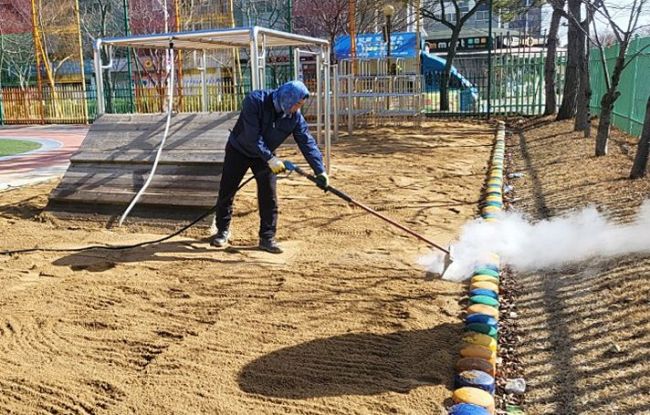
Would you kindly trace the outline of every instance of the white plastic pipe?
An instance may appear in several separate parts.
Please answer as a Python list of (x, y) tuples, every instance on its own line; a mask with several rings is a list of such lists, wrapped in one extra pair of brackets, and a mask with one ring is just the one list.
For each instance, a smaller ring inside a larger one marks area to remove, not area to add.
[(143, 186), (132, 200), (127, 208), (122, 215), (119, 221), (119, 226), (121, 226), (128, 215), (149, 185), (155, 174), (163, 148), (169, 133), (171, 117), (173, 108), (174, 73), (175, 72), (173, 43), (170, 40), (170, 46), (168, 50), (168, 54), (169, 58), (167, 64), (167, 69), (169, 76), (167, 99), (167, 115), (165, 129), (162, 139), (157, 151), (153, 166), (147, 179)]

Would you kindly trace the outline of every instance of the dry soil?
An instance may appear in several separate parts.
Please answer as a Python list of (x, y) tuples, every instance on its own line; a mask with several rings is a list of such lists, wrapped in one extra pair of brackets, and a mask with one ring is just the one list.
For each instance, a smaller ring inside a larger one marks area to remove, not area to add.
[[(429, 252), (427, 247), (329, 194), (324, 194), (304, 179), (293, 175), (279, 182), (281, 210), (278, 237), (287, 252), (276, 256), (255, 250), (258, 221), (254, 186), (245, 189), (237, 196), (233, 226), (235, 247), (220, 250), (209, 247), (206, 234), (199, 231), (153, 246), (121, 252), (96, 251), (0, 256), (0, 413), (119, 414), (437, 414), (448, 397), (461, 331), (459, 302), (467, 286), (428, 278), (416, 264), (418, 257)], [(334, 144), (332, 184), (443, 244), (456, 236), (462, 223), (476, 216), (493, 143), (493, 127), (479, 123), (430, 122), (423, 125), (365, 130)], [(103, 224), (57, 220), (41, 212), (55, 183), (49, 183), (0, 193), (0, 246), (4, 249), (34, 247), (72, 247), (101, 243), (131, 243), (160, 237), (168, 229), (106, 229)], [(283, 149), (280, 156), (302, 160), (294, 148)]]

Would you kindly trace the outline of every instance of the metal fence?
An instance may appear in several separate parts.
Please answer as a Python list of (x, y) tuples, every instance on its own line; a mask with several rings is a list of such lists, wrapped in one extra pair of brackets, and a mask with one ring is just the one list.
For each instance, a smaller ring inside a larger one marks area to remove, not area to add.
[[(44, 87), (40, 89), (36, 86), (18, 87), (3, 87), (0, 94), (0, 123), (5, 124), (80, 124), (91, 123), (96, 118), (97, 96), (93, 83), (84, 89), (80, 84), (57, 84), (54, 88)], [(223, 111), (238, 111), (243, 99), (250, 89), (250, 76), (244, 72), (243, 78), (238, 84), (231, 79), (211, 79), (204, 89), (197, 81), (189, 77), (176, 87), (174, 109), (179, 112)], [(106, 109), (107, 113), (152, 113), (163, 112), (167, 91), (165, 85), (130, 85), (123, 82), (112, 85), (105, 89)], [(292, 71), (288, 64), (268, 70), (266, 83), (268, 88), (274, 88), (290, 79)]]
[[(640, 135), (642, 130), (647, 100), (650, 95), (650, 82), (643, 80), (650, 70), (650, 37), (642, 38), (637, 37), (631, 43), (627, 52), (628, 59), (634, 58), (622, 73), (618, 89), (621, 94), (615, 103), (612, 120), (613, 124), (620, 129), (634, 135)], [(590, 56), (590, 76), (592, 91), (590, 106), (592, 114), (600, 114), (600, 102), (606, 90), (605, 72), (600, 59), (600, 52), (596, 49), (592, 49)], [(613, 70), (616, 58), (620, 50), (618, 45), (612, 45), (605, 50), (605, 57), (609, 73)]]
[[(349, 117), (348, 123), (355, 121), (364, 124), (392, 123), (422, 115), (447, 114), (511, 114), (538, 115), (543, 113), (545, 105), (544, 66), (545, 50), (532, 50), (523, 48), (494, 52), (490, 66), (486, 53), (459, 55), (454, 62), (455, 70), (449, 82), (449, 111), (440, 112), (440, 86), (444, 79), (441, 72), (430, 71), (420, 74), (416, 59), (393, 60), (390, 68), (385, 60), (358, 62), (354, 75), (349, 73), (352, 67), (349, 62), (341, 61), (333, 80), (340, 94), (335, 103), (342, 123)], [(0, 122), (7, 124), (46, 123), (90, 123), (95, 119), (97, 102), (95, 89), (91, 83), (85, 90), (78, 83), (40, 89), (36, 87), (4, 87), (0, 96)], [(211, 78), (204, 86), (191, 76), (183, 77), (175, 92), (174, 109), (179, 112), (237, 111), (250, 87), (250, 77), (245, 71), (237, 84), (230, 78)], [(119, 82), (105, 89), (107, 113), (155, 113), (163, 111), (166, 92), (165, 86)], [(617, 104), (616, 117), (634, 128), (640, 128), (645, 102), (650, 84), (638, 86), (633, 98), (622, 97)], [(293, 72), (290, 65), (277, 65), (267, 71), (266, 87), (275, 87), (292, 78)], [(566, 62), (566, 53), (560, 52), (557, 57), (556, 90), (560, 103)], [(303, 81), (315, 92), (316, 74), (308, 61), (303, 66)], [(635, 75), (644, 65), (650, 65), (645, 54), (625, 72), (625, 76)], [(303, 109), (307, 118), (311, 117), (314, 110), (311, 102)], [(623, 88), (636, 82), (625, 78), (621, 84)], [(594, 104), (600, 86), (594, 80)], [(598, 68), (594, 65), (592, 53), (593, 79), (597, 78)], [(645, 43), (637, 41), (632, 48), (641, 48)], [(607, 52), (610, 60), (616, 55), (613, 50)]]

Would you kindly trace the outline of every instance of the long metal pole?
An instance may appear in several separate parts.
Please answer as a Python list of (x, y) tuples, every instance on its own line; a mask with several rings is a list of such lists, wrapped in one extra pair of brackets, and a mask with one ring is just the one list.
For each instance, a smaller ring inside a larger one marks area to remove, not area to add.
[(251, 31), (250, 48), (250, 54), (249, 61), (251, 72), (251, 90), (255, 90), (260, 88), (258, 80), (259, 72), (258, 63), (258, 45), (257, 32), (254, 27)]
[[(127, 62), (128, 78), (129, 104), (129, 108), (130, 112), (134, 112), (135, 107), (134, 107), (133, 84), (133, 78), (131, 62), (131, 54), (132, 48), (128, 46), (127, 51)], [(128, 8), (128, 0), (123, 0), (123, 7), (124, 27), (124, 31), (126, 37), (130, 35), (129, 21)]]
[[(287, 20), (288, 22), (287, 27), (287, 31), (291, 34), (293, 29), (292, 26), (292, 22), (293, 2), (292, 0), (288, 0), (287, 13)], [(289, 47), (289, 57), (288, 61), (290, 66), (289, 70), (290, 74), (292, 70), (291, 65), (293, 65), (293, 47)]]
[(322, 84), (323, 57), (322, 59), (323, 52), (321, 47), (321, 53), (317, 55), (316, 60), (316, 66), (317, 64), (316, 73), (316, 79), (317, 89), (316, 93), (317, 97), (316, 103), (317, 121), (317, 140), (320, 144), (322, 139), (321, 133), (322, 111), (321, 101), (322, 99), (322, 89), (321, 82)]
[(331, 111), (331, 84), (330, 80), (331, 78), (330, 73), (331, 69), (330, 62), (330, 52), (328, 47), (325, 47), (323, 51), (325, 63), (324, 67), (325, 71), (324, 74), (325, 78), (324, 87), (324, 101), (325, 109), (324, 107), (325, 117), (325, 135), (326, 157), (326, 169), (328, 174), (330, 174), (331, 166), (331, 126), (332, 122)]
[(97, 108), (96, 113), (96, 118), (105, 113), (105, 103), (102, 67), (101, 58), (101, 38), (95, 42), (94, 49), (94, 63), (95, 69), (96, 91)]
[(200, 69), (201, 73), (201, 79), (202, 101), (202, 112), (208, 112), (208, 91), (206, 79), (207, 63), (206, 65), (207, 59), (207, 54), (204, 48), (201, 53), (202, 53), (202, 61)]
[(338, 64), (333, 64), (335, 65), (331, 65), (332, 69), (333, 77), (332, 93), (333, 101), (333, 124), (334, 131), (333, 138), (335, 142), (338, 140), (339, 118), (339, 83)]
[(488, 11), (489, 23), (488, 30), (488, 74), (487, 97), (487, 119), (491, 119), (491, 100), (492, 78), (492, 49), (493, 45), (492, 36), (492, 18), (493, 4), (492, 0), (488, 0), (488, 5), (489, 9)]

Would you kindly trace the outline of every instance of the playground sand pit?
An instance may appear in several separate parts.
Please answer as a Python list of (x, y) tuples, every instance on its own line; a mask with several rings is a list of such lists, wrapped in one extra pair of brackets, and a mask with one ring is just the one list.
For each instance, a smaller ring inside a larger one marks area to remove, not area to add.
[[(215, 249), (208, 246), (206, 230), (196, 230), (161, 244), (125, 251), (91, 251), (72, 253), (34, 253), (0, 258), (0, 408), (11, 413), (176, 414), (386, 414), (438, 414), (449, 399), (452, 375), (461, 333), (460, 302), (467, 286), (428, 277), (416, 262), (429, 248), (381, 221), (316, 188), (305, 179), (294, 175), (279, 181), (280, 213), (278, 237), (286, 252), (276, 256), (255, 250), (258, 221), (254, 184), (242, 190), (236, 199), (233, 248)], [(457, 235), (462, 224), (476, 216), (493, 143), (493, 128), (485, 124), (428, 121), (422, 127), (377, 128), (359, 132), (334, 144), (332, 185), (444, 245)], [(100, 243), (127, 244), (158, 238), (170, 230), (161, 228), (106, 229), (99, 223), (55, 220), (41, 211), (55, 182), (0, 193), (0, 245), (4, 249), (34, 247), (74, 247)], [(279, 156), (305, 163), (295, 148), (282, 148)]]
[[(607, 259), (594, 259), (558, 270), (519, 274), (515, 276), (519, 291), (516, 296), (519, 332), (514, 347), (528, 385), (525, 401), (526, 411), (530, 415), (553, 414), (627, 414), (631, 415), (650, 414), (650, 261), (649, 255), (626, 255)], [(555, 216), (589, 205), (595, 205), (611, 220), (618, 223), (631, 222), (638, 213), (640, 205), (650, 194), (650, 182), (648, 178), (632, 181), (628, 179), (638, 140), (613, 129), (607, 157), (594, 157), (594, 139), (583, 139), (580, 133), (572, 132), (573, 122), (561, 122), (537, 127), (525, 132), (524, 141), (515, 133), (508, 142), (514, 160), (509, 171), (525, 173), (524, 178), (512, 180), (518, 200), (514, 206), (537, 219)]]

